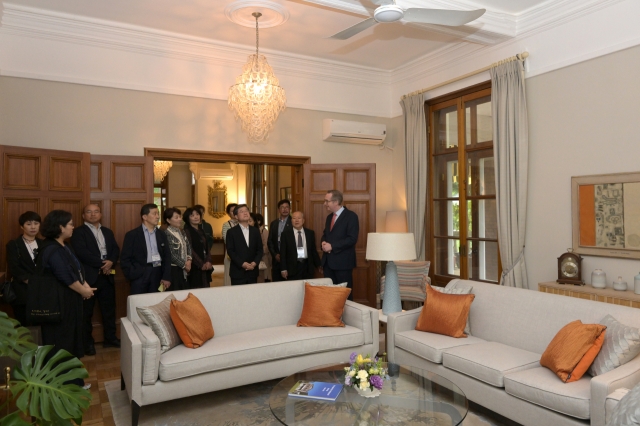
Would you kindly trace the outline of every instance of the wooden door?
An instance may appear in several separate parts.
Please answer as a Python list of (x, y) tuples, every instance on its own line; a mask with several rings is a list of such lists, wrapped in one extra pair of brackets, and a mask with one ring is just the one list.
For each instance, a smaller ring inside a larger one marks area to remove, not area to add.
[[(61, 209), (72, 212), (74, 223), (82, 223), (82, 209), (89, 199), (89, 181), (90, 153), (40, 149), (10, 146), (0, 146), (0, 217), (2, 217), (0, 244), (0, 271), (6, 271), (6, 243), (22, 234), (17, 220), (21, 214), (30, 210), (39, 213), (43, 219), (48, 212), (55, 209)], [(10, 311), (9, 305), (3, 305), (0, 309)]]
[[(91, 155), (90, 191), (90, 201), (101, 206), (102, 216), (102, 224), (113, 231), (117, 242), (122, 251), (124, 236), (129, 230), (141, 225), (140, 210), (144, 204), (153, 202), (153, 161), (152, 157)], [(125, 279), (118, 262), (116, 266), (115, 284), (116, 288), (116, 326), (118, 337), (120, 332), (120, 318), (126, 316), (126, 300), (130, 293), (130, 283)], [(97, 305), (93, 317), (93, 337), (97, 343), (103, 341), (103, 332), (102, 321), (99, 309)]]
[(357, 266), (353, 273), (353, 300), (372, 307), (376, 307), (376, 273), (375, 262), (368, 262), (365, 258), (368, 233), (376, 231), (376, 169), (375, 164), (304, 164), (304, 210), (306, 218), (305, 225), (315, 231), (319, 252), (322, 256), (320, 245), (327, 215), (329, 214), (324, 205), (324, 198), (328, 190), (336, 189), (342, 192), (344, 197), (343, 205), (357, 214), (359, 219), (359, 234), (356, 246)]
[(303, 209), (304, 190), (303, 185), (304, 181), (303, 179), (304, 173), (302, 165), (295, 165), (291, 167), (291, 184), (292, 188), (291, 197), (292, 195), (291, 204), (291, 213)]

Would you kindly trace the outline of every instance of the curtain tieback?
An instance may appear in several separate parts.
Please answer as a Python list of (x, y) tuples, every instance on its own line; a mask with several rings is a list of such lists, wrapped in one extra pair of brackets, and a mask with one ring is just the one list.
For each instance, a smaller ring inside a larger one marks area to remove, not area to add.
[(502, 285), (502, 281), (503, 283), (505, 277), (513, 271), (518, 263), (523, 259), (525, 246), (523, 246), (521, 251), (515, 262), (513, 264), (508, 270), (502, 272), (502, 276), (500, 281), (500, 285)]

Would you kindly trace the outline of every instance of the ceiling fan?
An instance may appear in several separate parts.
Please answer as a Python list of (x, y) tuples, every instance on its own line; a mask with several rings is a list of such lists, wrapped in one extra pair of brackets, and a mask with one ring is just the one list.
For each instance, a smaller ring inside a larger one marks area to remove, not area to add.
[(364, 20), (329, 37), (332, 39), (345, 40), (365, 30), (378, 23), (391, 23), (403, 20), (410, 23), (416, 23), (433, 24), (449, 26), (458, 26), (466, 24), (478, 18), (484, 14), (486, 10), (482, 9), (468, 11), (441, 9), (413, 8), (403, 8), (397, 5), (395, 0), (370, 0), (378, 6), (374, 11), (373, 17)]

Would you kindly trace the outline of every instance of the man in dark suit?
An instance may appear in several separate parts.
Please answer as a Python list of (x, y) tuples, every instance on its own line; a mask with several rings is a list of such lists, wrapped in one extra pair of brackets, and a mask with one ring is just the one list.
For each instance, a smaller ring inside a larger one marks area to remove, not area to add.
[(250, 214), (247, 204), (241, 204), (235, 207), (234, 212), (238, 220), (238, 225), (233, 227), (228, 230), (226, 236), (227, 252), (230, 258), (230, 269), (229, 273), (232, 285), (250, 284), (257, 283), (257, 279), (259, 274), (259, 264), (263, 255), (262, 240), (258, 228), (254, 226), (249, 226)]
[(280, 263), (281, 259), (280, 250), (280, 245), (281, 235), (284, 230), (291, 227), (290, 206), (290, 201), (287, 199), (283, 199), (278, 202), (278, 210), (281, 216), (270, 223), (267, 245), (272, 257), (272, 281), (281, 281), (281, 268)]
[(292, 214), (292, 227), (285, 229), (281, 236), (281, 245), (280, 249), (281, 261), (281, 275), (284, 279), (293, 280), (300, 280), (313, 278), (315, 270), (320, 267), (321, 262), (316, 248), (315, 235), (314, 231), (303, 227), (304, 223), (304, 216), (302, 212), (298, 211)]
[(28, 211), (20, 215), (18, 221), (23, 233), (17, 238), (8, 242), (6, 246), (7, 265), (7, 269), (11, 277), (11, 287), (14, 291), (16, 298), (11, 304), (14, 312), (15, 319), (19, 321), (22, 326), (27, 326), (26, 306), (28, 294), (28, 285), (29, 277), (36, 273), (36, 267), (35, 260), (43, 241), (37, 237), (42, 219), (36, 212)]
[(166, 290), (171, 286), (171, 255), (167, 238), (163, 231), (157, 228), (159, 220), (159, 211), (156, 204), (146, 204), (141, 209), (142, 225), (126, 233), (121, 256), (121, 266), (125, 276), (131, 282), (131, 294), (137, 294), (157, 292), (161, 283)]
[[(321, 247), (323, 252), (322, 265), (324, 277), (331, 278), (334, 284), (346, 282), (348, 288), (353, 289), (353, 281), (352, 272), (356, 265), (356, 257), (355, 246), (357, 242), (359, 231), (359, 220), (357, 214), (343, 206), (343, 194), (336, 189), (327, 191), (324, 201), (325, 206), (330, 213), (327, 217)], [(353, 291), (349, 296), (349, 300), (353, 300)]]
[(85, 354), (94, 356), (96, 352), (92, 333), (92, 319), (96, 298), (102, 315), (104, 334), (103, 347), (120, 347), (120, 341), (116, 336), (115, 292), (114, 271), (113, 267), (118, 260), (120, 251), (112, 231), (101, 225), (101, 208), (95, 204), (90, 204), (84, 208), (83, 214), (84, 224), (75, 228), (71, 239), (71, 243), (77, 257), (84, 266), (86, 281), (92, 287), (97, 289), (94, 293), (95, 297), (83, 300), (83, 326)]

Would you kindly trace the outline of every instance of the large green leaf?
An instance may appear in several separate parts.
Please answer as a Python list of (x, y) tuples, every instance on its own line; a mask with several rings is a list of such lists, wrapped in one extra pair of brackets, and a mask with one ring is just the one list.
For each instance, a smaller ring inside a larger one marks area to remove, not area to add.
[(13, 319), (9, 318), (5, 312), (0, 312), (0, 356), (7, 356), (15, 360), (19, 360), (23, 354), (34, 349), (38, 346), (32, 341), (32, 337), (28, 329), (20, 326), (19, 322)]
[(21, 366), (16, 369), (15, 376), (18, 380), (12, 382), (11, 392), (16, 400), (17, 407), (24, 413), (39, 419), (38, 424), (71, 424), (70, 419), (74, 420), (77, 424), (81, 424), (83, 412), (89, 407), (91, 399), (90, 392), (75, 384), (64, 384), (66, 381), (88, 377), (88, 373), (81, 362), (65, 350), (60, 350), (45, 364), (45, 359), (48, 353), (52, 350), (54, 346), (44, 346), (24, 354), (21, 359)]
[(32, 424), (26, 421), (20, 417), (20, 411), (16, 411), (0, 419), (0, 426), (31, 426)]

